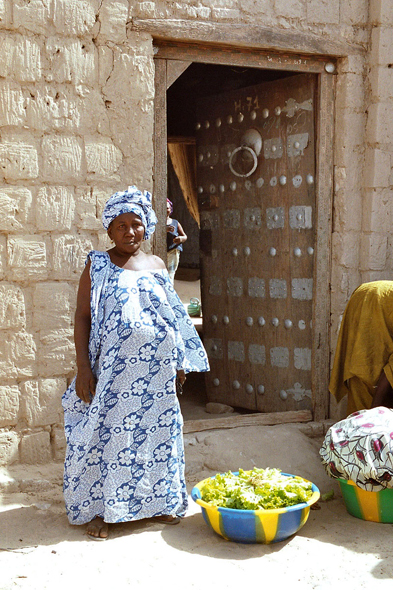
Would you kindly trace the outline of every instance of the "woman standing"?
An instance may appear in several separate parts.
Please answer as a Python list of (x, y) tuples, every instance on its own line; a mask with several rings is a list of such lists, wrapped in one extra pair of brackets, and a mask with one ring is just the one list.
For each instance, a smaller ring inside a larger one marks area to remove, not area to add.
[(173, 203), (167, 198), (167, 226), (166, 224), (167, 232), (167, 265), (169, 277), (172, 283), (174, 283), (175, 274), (179, 265), (180, 253), (183, 249), (182, 244), (187, 240), (187, 236), (184, 231), (180, 223), (176, 219), (170, 218), (173, 211)]
[(94, 539), (105, 539), (108, 535), (108, 524), (154, 517), (161, 522), (175, 524), (186, 513), (187, 497), (184, 474), (184, 455), (182, 433), (182, 418), (176, 394), (176, 378), (183, 384), (187, 371), (209, 371), (207, 356), (201, 342), (181, 302), (171, 284), (164, 264), (160, 258), (145, 254), (140, 248), (143, 241), (153, 234), (157, 220), (151, 205), (151, 195), (132, 186), (111, 196), (106, 204), (102, 217), (103, 224), (115, 246), (107, 252), (91, 251), (80, 280), (75, 321), (75, 342), (78, 374), (63, 396), (67, 445), (64, 479), (64, 494), (68, 517), (71, 524), (88, 524), (87, 534)]

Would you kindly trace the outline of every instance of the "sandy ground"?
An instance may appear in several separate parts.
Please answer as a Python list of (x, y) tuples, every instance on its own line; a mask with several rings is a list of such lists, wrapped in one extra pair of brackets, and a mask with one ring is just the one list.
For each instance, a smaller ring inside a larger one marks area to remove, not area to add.
[[(298, 474), (313, 481), (323, 493), (334, 490), (334, 500), (318, 503), (319, 510), (311, 510), (309, 520), (295, 536), (283, 542), (270, 545), (246, 545), (226, 541), (217, 535), (205, 524), (199, 507), (191, 499), (187, 515), (178, 526), (163, 526), (146, 520), (112, 526), (109, 539), (104, 542), (91, 541), (84, 533), (85, 527), (70, 526), (65, 513), (62, 495), (62, 465), (56, 463), (40, 467), (16, 466), (0, 473), (0, 590), (100, 589), (115, 586), (117, 590), (136, 588), (210, 589), (271, 588), (294, 590), (356, 589), (391, 588), (393, 575), (392, 526), (358, 520), (347, 513), (337, 484), (326, 476), (317, 455), (321, 441), (306, 437), (295, 424), (285, 426), (240, 428), (185, 435), (186, 473), (189, 491), (201, 479), (229, 469), (260, 467), (277, 467), (288, 473)], [(213, 417), (205, 414), (205, 398), (192, 395), (201, 385), (197, 380), (181, 402), (183, 414), (189, 419)], [(190, 296), (199, 296), (199, 281), (176, 281), (176, 289), (186, 305)]]
[(87, 538), (82, 527), (70, 526), (65, 515), (61, 492), (62, 464), (51, 464), (40, 468), (23, 466), (14, 467), (0, 476), (0, 488), (10, 491), (3, 494), (0, 512), (0, 590), (20, 589), (37, 590), (67, 589), (134, 588), (172, 587), (186, 590), (191, 589), (269, 587), (305, 590), (339, 588), (354, 589), (391, 588), (393, 575), (392, 526), (358, 520), (347, 513), (335, 482), (326, 476), (318, 458), (319, 440), (307, 438), (296, 425), (268, 427), (249, 427), (185, 435), (186, 467), (189, 490), (199, 480), (223, 470), (254, 467), (279, 467), (285, 472), (299, 474), (315, 482), (323, 493), (335, 489), (335, 498), (328, 502), (319, 502), (320, 510), (312, 510), (308, 521), (298, 534), (283, 542), (270, 545), (255, 544), (247, 545), (225, 541), (208, 528), (197, 505), (191, 499), (187, 515), (178, 526), (164, 526), (146, 520), (112, 526), (109, 539), (104, 542), (95, 542)]

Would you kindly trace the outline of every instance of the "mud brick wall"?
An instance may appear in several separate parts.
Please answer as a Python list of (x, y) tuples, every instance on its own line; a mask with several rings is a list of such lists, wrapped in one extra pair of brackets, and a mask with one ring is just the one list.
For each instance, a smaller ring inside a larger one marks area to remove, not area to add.
[(337, 82), (335, 156), (334, 217), (332, 251), (332, 347), (333, 351), (340, 317), (353, 288), (365, 280), (393, 278), (392, 233), (392, 176), (393, 126), (390, 115), (393, 98), (393, 3), (389, 0), (162, 0), (141, 2), (124, 0), (0, 0), (0, 464), (45, 462), (64, 457), (61, 396), (74, 373), (73, 322), (77, 284), (88, 250), (108, 246), (100, 221), (101, 207), (112, 191), (134, 184), (152, 191), (153, 182), (154, 77), (152, 36), (133, 32), (131, 19), (181, 19), (194, 22), (258, 24), (277, 30), (302, 31), (363, 47), (365, 51), (340, 60)]

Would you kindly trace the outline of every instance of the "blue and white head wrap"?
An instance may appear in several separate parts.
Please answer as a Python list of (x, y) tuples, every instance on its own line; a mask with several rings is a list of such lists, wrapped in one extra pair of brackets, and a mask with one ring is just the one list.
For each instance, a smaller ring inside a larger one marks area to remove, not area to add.
[(150, 239), (155, 230), (155, 226), (157, 223), (157, 218), (151, 204), (152, 194), (147, 191), (142, 192), (135, 186), (129, 186), (127, 190), (114, 193), (108, 200), (105, 205), (102, 215), (102, 222), (105, 229), (107, 230), (110, 224), (115, 218), (124, 213), (132, 212), (140, 217), (145, 228), (144, 240)]

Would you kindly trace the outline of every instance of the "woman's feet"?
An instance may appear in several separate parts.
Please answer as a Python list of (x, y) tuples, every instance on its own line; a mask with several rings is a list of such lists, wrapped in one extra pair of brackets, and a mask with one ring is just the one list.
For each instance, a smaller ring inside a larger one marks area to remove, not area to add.
[(174, 525), (179, 523), (181, 519), (177, 516), (167, 515), (162, 515), (154, 517), (152, 519), (160, 523)]
[(108, 532), (109, 528), (107, 523), (104, 522), (102, 518), (97, 516), (91, 521), (87, 525), (86, 533), (88, 537), (94, 540), (102, 541), (108, 539)]

